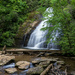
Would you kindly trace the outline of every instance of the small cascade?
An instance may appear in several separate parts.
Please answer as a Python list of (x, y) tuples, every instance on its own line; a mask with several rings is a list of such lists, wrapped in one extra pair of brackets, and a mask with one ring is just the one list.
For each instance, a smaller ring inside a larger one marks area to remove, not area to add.
[[(48, 30), (42, 31), (41, 28), (48, 26), (47, 22), (46, 21), (48, 20), (47, 17), (44, 17), (46, 19), (41, 22), (32, 33), (30, 36), (27, 46), (26, 48), (30, 48), (30, 49), (51, 49), (52, 50), (52, 49), (58, 49), (58, 46), (53, 41), (56, 41), (56, 39), (59, 36), (59, 33), (57, 29), (55, 32), (53, 31), (52, 34), (49, 35), (53, 35), (52, 37), (53, 37), (53, 39), (50, 39), (50, 43), (48, 45), (46, 44), (46, 40), (47, 40), (46, 34), (47, 36)], [(48, 13), (52, 13), (53, 12), (53, 9), (52, 8), (48, 8), (46, 10)], [(48, 17), (52, 17), (53, 16), (53, 14), (48, 15)], [(55, 34), (53, 35), (53, 34)], [(50, 25), (49, 25), (50, 26)], [(55, 36), (54, 35), (55, 35)]]

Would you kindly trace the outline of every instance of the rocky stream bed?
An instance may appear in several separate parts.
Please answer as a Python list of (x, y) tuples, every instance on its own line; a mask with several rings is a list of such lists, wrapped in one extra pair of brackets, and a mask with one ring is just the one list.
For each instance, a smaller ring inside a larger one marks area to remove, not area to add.
[(68, 57), (66, 57), (62, 56), (64, 57), (56, 56), (47, 56), (49, 55), (45, 56), (36, 57), (36, 55), (32, 55), (24, 54), (20, 53), (22, 54), (3, 54), (5, 55), (1, 54), (0, 55), (0, 75), (75, 75), (75, 61), (74, 57), (70, 58)]

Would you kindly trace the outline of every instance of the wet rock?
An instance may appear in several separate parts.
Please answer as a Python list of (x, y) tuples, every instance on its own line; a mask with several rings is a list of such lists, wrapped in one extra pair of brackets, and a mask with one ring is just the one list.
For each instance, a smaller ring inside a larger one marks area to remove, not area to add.
[(33, 64), (37, 64), (41, 62), (46, 61), (56, 62), (58, 59), (59, 58), (37, 58), (32, 61)]
[(75, 75), (75, 71), (73, 71), (72, 70), (71, 75)]
[(33, 60), (32, 61), (33, 64), (38, 64), (39, 63), (47, 60), (47, 58), (37, 58)]
[(62, 65), (66, 63), (63, 61), (57, 61), (57, 64), (61, 64)]
[(38, 59), (36, 59), (31, 62), (34, 64), (36, 64), (40, 62), (40, 60)]
[(17, 72), (17, 69), (15, 68), (9, 68), (4, 70), (8, 73), (13, 73)]
[(45, 53), (45, 56), (48, 56), (52, 54), (53, 53)]
[(41, 74), (42, 73), (44, 69), (42, 68), (44, 67), (39, 66), (37, 67), (31, 68), (27, 71), (27, 75), (33, 75), (36, 74), (34, 75)]
[(0, 55), (0, 65), (4, 65), (8, 63), (10, 61), (15, 59), (15, 56), (12, 56)]
[(37, 20), (33, 22), (31, 20), (27, 20), (20, 26), (15, 38), (15, 44), (18, 48), (19, 47), (23, 44), (22, 40), (23, 42), (23, 36), (26, 35), (26, 40), (25, 41), (24, 46), (27, 45), (27, 44), (29, 37), (32, 32), (40, 22), (40, 20)]
[(24, 61), (19, 61), (16, 63), (16, 67), (17, 65), (19, 69), (28, 69), (30, 65), (30, 62)]
[(50, 61), (42, 61), (44, 62), (40, 62), (39, 65), (39, 66), (46, 67), (50, 64)]
[(53, 68), (56, 70), (61, 68), (61, 65), (57, 65), (57, 66)]

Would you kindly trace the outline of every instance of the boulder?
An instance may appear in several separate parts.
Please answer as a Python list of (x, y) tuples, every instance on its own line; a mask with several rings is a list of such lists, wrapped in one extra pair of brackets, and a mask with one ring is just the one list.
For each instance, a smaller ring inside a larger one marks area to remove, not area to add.
[(15, 68), (9, 68), (4, 70), (8, 73), (13, 73), (17, 72), (17, 69)]
[(27, 74), (25, 75), (35, 75), (39, 74), (40, 75), (43, 71), (44, 70), (43, 67), (39, 66), (36, 67), (28, 69)]
[(15, 59), (15, 56), (12, 56), (0, 55), (0, 65), (4, 65), (8, 63), (10, 61)]
[(19, 61), (16, 63), (16, 67), (17, 65), (19, 69), (28, 69), (30, 65), (30, 62), (26, 61)]

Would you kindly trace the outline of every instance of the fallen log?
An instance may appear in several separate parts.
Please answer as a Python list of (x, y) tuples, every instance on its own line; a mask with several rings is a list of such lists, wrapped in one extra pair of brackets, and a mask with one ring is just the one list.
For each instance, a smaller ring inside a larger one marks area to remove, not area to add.
[(53, 65), (54, 64), (50, 64), (40, 75), (45, 75), (50, 69)]

